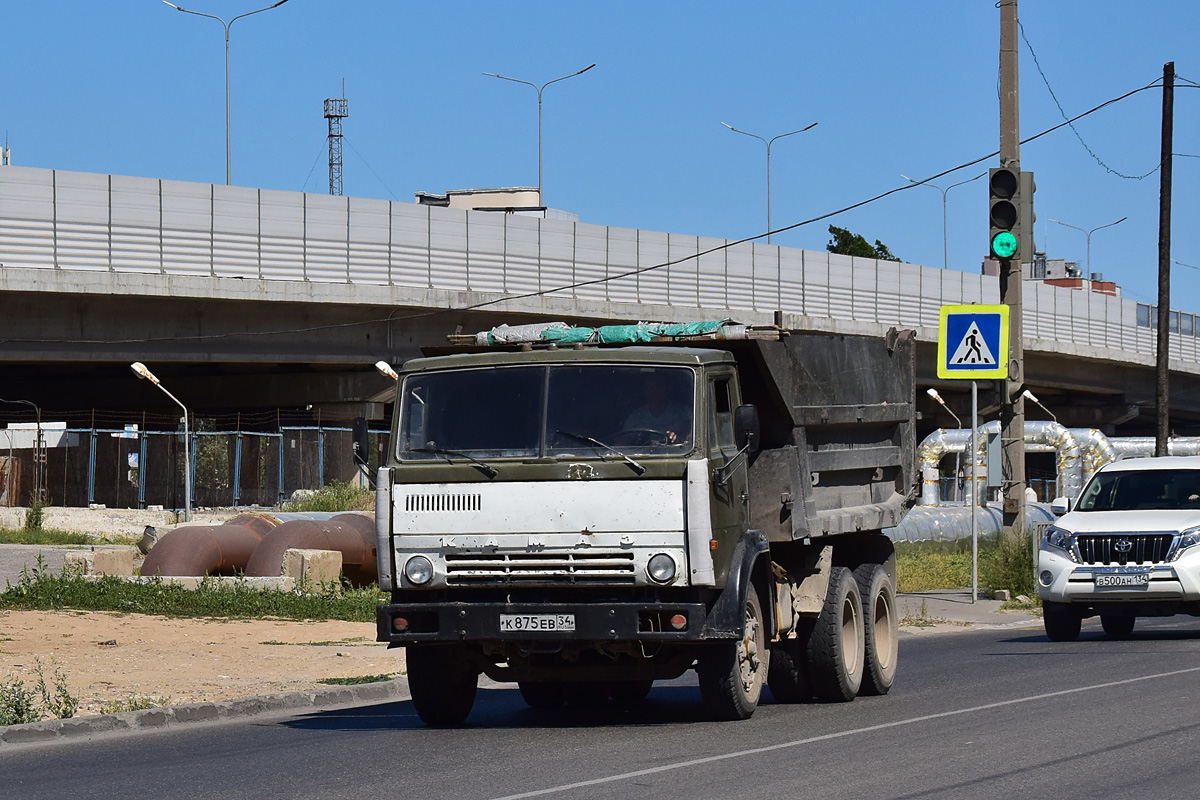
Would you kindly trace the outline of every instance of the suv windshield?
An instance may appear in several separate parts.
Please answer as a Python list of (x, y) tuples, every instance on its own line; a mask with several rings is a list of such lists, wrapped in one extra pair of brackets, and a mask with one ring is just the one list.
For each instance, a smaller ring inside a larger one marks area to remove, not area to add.
[(1200, 509), (1200, 470), (1170, 469), (1171, 470), (1115, 471), (1098, 473), (1083, 491), (1077, 507), (1079, 511), (1099, 511), (1153, 509)]
[(401, 426), (397, 452), (403, 460), (443, 459), (450, 450), (482, 459), (551, 456), (619, 458), (615, 453), (652, 455), (685, 452), (691, 449), (694, 425), (694, 371), (684, 367), (657, 367), (599, 364), (483, 368), (413, 374), (404, 379), (401, 389)]

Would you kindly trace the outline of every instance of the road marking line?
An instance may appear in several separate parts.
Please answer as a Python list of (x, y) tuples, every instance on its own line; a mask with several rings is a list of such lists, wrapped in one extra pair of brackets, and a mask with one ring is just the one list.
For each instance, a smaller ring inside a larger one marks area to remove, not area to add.
[(905, 719), (755, 748), (683, 761), (635, 771), (494, 798), (492, 800), (520, 800), (583, 788), (732, 759), (772, 752), (804, 745), (946, 718), (1086, 692), (1100, 690), (1152, 680), (1200, 672), (1200, 666), (1045, 693)]

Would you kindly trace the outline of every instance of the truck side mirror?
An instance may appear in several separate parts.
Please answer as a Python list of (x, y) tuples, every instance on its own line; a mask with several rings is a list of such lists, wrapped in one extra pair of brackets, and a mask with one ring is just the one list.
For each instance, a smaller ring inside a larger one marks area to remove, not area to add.
[(369, 430), (367, 420), (363, 417), (357, 417), (353, 420), (352, 431), (352, 453), (354, 461), (359, 467), (369, 468)]
[(739, 443), (742, 448), (751, 453), (757, 453), (761, 446), (760, 425), (759, 413), (756, 406), (752, 404), (740, 405), (735, 411), (734, 422), (735, 441)]

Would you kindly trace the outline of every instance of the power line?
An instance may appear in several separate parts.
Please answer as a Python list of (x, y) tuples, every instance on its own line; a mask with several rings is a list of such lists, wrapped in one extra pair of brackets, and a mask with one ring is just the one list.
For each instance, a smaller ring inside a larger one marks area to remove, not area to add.
[(347, 138), (343, 137), (344, 140), (354, 152), (363, 162), (383, 187), (394, 200), (399, 201), (395, 194), (387, 185), (367, 160), (354, 146), (352, 141)]
[[(770, 231), (717, 245), (709, 249), (675, 259), (609, 276), (559, 286), (555, 288), (505, 296), (464, 306), (442, 309), (433, 309), (403, 316), (393, 316), (300, 328), (269, 331), (246, 331), (184, 336), (94, 340), (78, 339), (3, 339), (0, 343), (51, 344), (143, 344), (161, 342), (206, 341), (239, 337), (273, 336), (295, 333), (304, 333), (418, 319), (447, 313), (477, 310), (501, 303), (547, 295), (628, 278), (672, 266), (773, 235), (793, 230), (843, 214), (983, 162), (999, 155), (998, 150), (913, 182), (905, 184), (836, 210)], [(1027, 144), (1136, 94), (1159, 86), (1161, 79), (1157, 78), (1150, 84), (1127, 92), (1025, 139), (1019, 143)]]

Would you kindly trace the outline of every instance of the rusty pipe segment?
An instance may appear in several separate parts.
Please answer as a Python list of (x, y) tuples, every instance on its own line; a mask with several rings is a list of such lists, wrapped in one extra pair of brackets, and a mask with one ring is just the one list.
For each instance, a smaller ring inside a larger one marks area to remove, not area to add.
[(236, 517), (219, 526), (184, 526), (165, 534), (149, 552), (141, 568), (142, 576), (184, 576), (231, 575), (244, 568), (263, 537), (271, 532), (278, 523), (269, 516), (249, 514)]
[(288, 549), (312, 549), (337, 551), (342, 554), (343, 574), (358, 586), (374, 583), (376, 567), (375, 544), (375, 527), (373, 518), (370, 514), (347, 513), (335, 516), (327, 520), (294, 520), (283, 524), (263, 537), (247, 564), (245, 573), (247, 577), (274, 577), (282, 574), (285, 554)]

